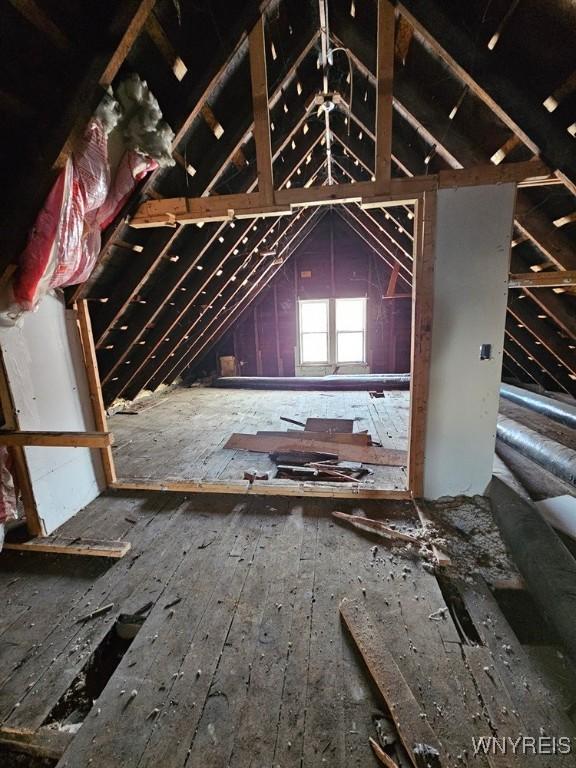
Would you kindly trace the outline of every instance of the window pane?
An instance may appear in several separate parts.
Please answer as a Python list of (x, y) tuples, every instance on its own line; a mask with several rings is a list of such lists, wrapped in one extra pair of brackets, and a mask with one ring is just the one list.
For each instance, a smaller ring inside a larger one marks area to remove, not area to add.
[(328, 328), (328, 311), (327, 302), (323, 301), (301, 302), (301, 314), (300, 316), (301, 322), (300, 332), (327, 332)]
[(336, 331), (360, 331), (364, 330), (365, 305), (365, 299), (340, 299), (336, 301)]
[(364, 334), (361, 332), (340, 332), (337, 336), (337, 363), (352, 362), (364, 362)]
[(326, 362), (328, 359), (327, 333), (302, 333), (301, 360), (302, 363)]

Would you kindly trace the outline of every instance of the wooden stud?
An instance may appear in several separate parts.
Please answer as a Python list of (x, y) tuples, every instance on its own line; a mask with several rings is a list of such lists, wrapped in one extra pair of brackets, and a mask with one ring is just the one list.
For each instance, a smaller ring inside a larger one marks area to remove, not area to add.
[[(26, 519), (27, 529), (30, 535), (35, 536), (43, 535), (45, 531), (43, 522), (39, 516), (26, 455), (23, 448), (15, 446), (10, 451), (14, 461), (16, 478), (21, 493)], [(15, 407), (1, 349), (0, 352), (0, 403), (5, 424), (8, 429), (19, 430), (19, 418)]]
[(100, 448), (111, 445), (113, 441), (110, 433), (90, 432), (46, 431), (27, 431), (0, 429), (0, 445), (25, 447), (32, 446), (57, 447), (71, 447)]
[(394, 54), (395, 18), (394, 8), (388, 0), (378, 0), (377, 55), (376, 75), (377, 79), (375, 173), (377, 189), (383, 191), (387, 189), (391, 176), (392, 132), (393, 94)]
[(409, 439), (408, 486), (416, 499), (423, 495), (426, 421), (427, 415), (432, 332), (434, 284), (436, 201), (436, 192), (425, 193), (423, 201), (417, 203), (415, 213), (415, 260), (413, 278), (412, 334), (411, 349), (411, 389)]
[(256, 158), (258, 182), (258, 198), (261, 205), (266, 206), (274, 206), (274, 192), (268, 94), (265, 41), (264, 18), (261, 17), (249, 35), (250, 64), (254, 121), (254, 139), (256, 147)]
[[(96, 429), (101, 432), (108, 432), (107, 421), (102, 394), (100, 379), (88, 305), (87, 300), (80, 300), (76, 306), (77, 315), (82, 345), (92, 407)], [(106, 446), (101, 449), (101, 455), (104, 473), (108, 487), (117, 479), (111, 446)]]

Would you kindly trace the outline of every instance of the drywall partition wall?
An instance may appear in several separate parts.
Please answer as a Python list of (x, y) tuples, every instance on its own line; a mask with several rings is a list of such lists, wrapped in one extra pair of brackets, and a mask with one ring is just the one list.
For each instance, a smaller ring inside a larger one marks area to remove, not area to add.
[[(95, 429), (80, 339), (74, 312), (66, 309), (60, 298), (48, 294), (41, 302), (37, 312), (25, 316), (22, 328), (0, 328), (0, 340), (6, 371), (21, 430), (91, 431)], [(29, 447), (25, 449), (38, 513), (48, 534), (95, 498), (105, 486), (99, 452), (93, 449), (77, 448)]]
[[(424, 465), (424, 496), (430, 500), (444, 496), (484, 494), (491, 478), (496, 432), (507, 298), (507, 290), (515, 192), (515, 184), (497, 185), (440, 190), (437, 201), (432, 338)], [(489, 359), (481, 360), (481, 347), (485, 344), (491, 345)]]

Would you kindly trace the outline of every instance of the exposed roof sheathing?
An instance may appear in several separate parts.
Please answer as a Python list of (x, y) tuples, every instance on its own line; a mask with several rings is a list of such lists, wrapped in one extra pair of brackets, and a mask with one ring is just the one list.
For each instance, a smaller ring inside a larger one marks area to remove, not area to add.
[[(85, 119), (107, 76), (136, 72), (149, 83), (175, 133), (175, 167), (153, 173), (106, 234), (98, 266), (88, 283), (70, 291), (70, 298), (89, 298), (105, 400), (135, 396), (142, 388), (173, 382), (189, 364), (207, 351), (275, 274), (274, 253), (288, 257), (324, 214), (321, 209), (302, 209), (298, 215), (197, 226), (135, 230), (128, 225), (129, 216), (145, 199), (245, 192), (256, 188), (256, 167), (247, 34), (264, 11), (272, 146), (276, 188), (325, 182), (327, 170), (323, 119), (317, 116), (314, 98), (322, 89), (318, 0), (274, 0), (262, 3), (195, 0), (122, 3), (111, 28), (99, 3), (91, 25), (69, 0), (11, 1), (1, 33), (11, 41), (7, 53), (14, 80), (0, 92), (0, 107), (20, 129), (21, 156), (11, 154), (6, 170), (20, 181), (5, 210), (14, 220), (12, 247), (22, 242), (36, 198), (29, 194), (31, 178), (44, 190), (64, 145), (60, 142)], [(572, 69), (576, 11), (572, 3), (504, 0), (404, 0), (396, 4), (396, 18), (392, 176), (411, 176), (486, 163), (528, 160), (538, 154), (557, 175), (556, 182), (518, 191), (511, 272), (576, 269), (576, 75)], [(344, 98), (331, 115), (334, 178), (337, 182), (370, 180), (374, 169), (376, 30), (376, 0), (328, 0), (331, 45), (349, 50), (335, 52), (328, 84)], [(514, 377), (576, 393), (576, 326), (574, 288), (512, 288), (506, 329), (505, 368)], [(412, 221), (408, 208), (366, 211), (353, 204), (337, 208), (344, 221), (409, 282), (412, 257)], [(38, 130), (38, 111), (47, 128)], [(44, 89), (35, 99), (36, 79)], [(72, 94), (82, 93), (82, 110)], [(61, 75), (70, 88), (60, 88)], [(347, 112), (352, 90), (352, 114)]]

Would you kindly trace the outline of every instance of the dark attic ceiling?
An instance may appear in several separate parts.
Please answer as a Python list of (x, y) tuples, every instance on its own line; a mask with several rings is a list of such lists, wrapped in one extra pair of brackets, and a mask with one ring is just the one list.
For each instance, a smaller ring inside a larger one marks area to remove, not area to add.
[[(322, 90), (319, 0), (269, 0), (260, 3), (199, 0), (75, 3), (70, 0), (11, 0), (3, 5), (2, 48), (6, 66), (0, 93), (5, 145), (14, 149), (2, 158), (4, 177), (16, 180), (3, 210), (10, 220), (5, 254), (16, 254), (62, 154), (90, 115), (106, 84), (135, 71), (148, 82), (175, 134), (174, 167), (152, 173), (106, 233), (98, 264), (88, 283), (69, 290), (69, 300), (88, 297), (106, 403), (173, 381), (210, 349), (273, 278), (279, 266), (307, 238), (327, 211), (321, 208), (300, 209), (294, 216), (156, 229), (132, 229), (128, 219), (141, 201), (165, 197), (210, 195), (252, 191), (257, 183), (247, 34), (264, 11), (275, 188), (325, 183), (328, 173), (325, 130), (314, 100)], [(394, 176), (412, 176), (492, 162), (520, 161), (539, 156), (557, 173), (553, 183), (518, 189), (511, 272), (576, 270), (576, 71), (573, 52), (576, 35), (576, 6), (568, 0), (405, 0), (396, 4), (395, 72), (392, 152)], [(332, 147), (331, 174), (335, 182), (370, 180), (374, 168), (376, 0), (327, 0), (333, 63), (329, 73), (329, 89), (342, 97), (330, 116)], [(576, 325), (574, 288), (511, 288), (506, 328), (505, 367), (516, 378), (576, 394)], [(397, 264), (404, 291), (411, 281), (413, 212), (401, 205), (386, 212), (350, 204), (338, 208), (339, 216), (392, 268)]]

